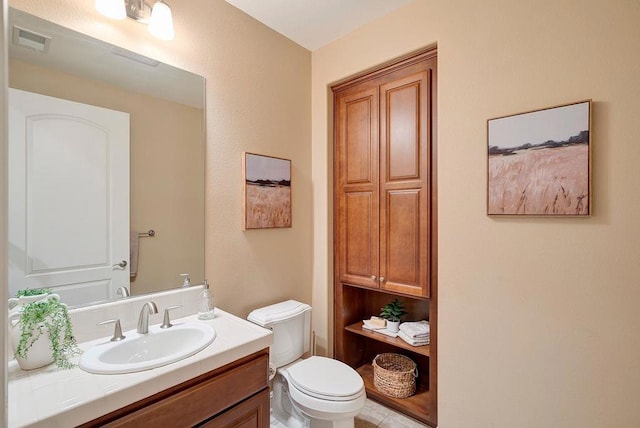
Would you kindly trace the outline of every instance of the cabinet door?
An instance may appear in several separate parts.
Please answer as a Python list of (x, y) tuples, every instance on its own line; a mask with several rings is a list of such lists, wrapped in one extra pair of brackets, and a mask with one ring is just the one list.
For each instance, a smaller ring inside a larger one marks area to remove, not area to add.
[(358, 87), (336, 95), (335, 103), (336, 113), (336, 127), (334, 160), (335, 176), (337, 190), (334, 202), (336, 206), (335, 229), (337, 238), (336, 259), (339, 280), (345, 283), (378, 288), (379, 240), (379, 180), (378, 163), (379, 159), (378, 112), (378, 87)]
[(270, 409), (269, 390), (266, 389), (261, 392), (230, 409), (226, 411), (222, 414), (198, 426), (205, 428), (269, 428), (270, 424)]
[(386, 290), (420, 296), (429, 296), (430, 254), (430, 181), (431, 149), (430, 116), (431, 76), (428, 68), (411, 75), (385, 83), (380, 88), (380, 217), (380, 287)]

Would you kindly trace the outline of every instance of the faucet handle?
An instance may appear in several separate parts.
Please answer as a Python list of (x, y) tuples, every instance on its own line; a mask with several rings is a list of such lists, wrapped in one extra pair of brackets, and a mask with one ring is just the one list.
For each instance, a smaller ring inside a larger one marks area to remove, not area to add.
[(163, 329), (169, 328), (173, 326), (170, 321), (169, 312), (171, 310), (177, 309), (182, 307), (182, 305), (177, 305), (166, 308), (164, 312), (164, 319), (162, 325), (159, 327)]
[(115, 323), (114, 333), (112, 338), (110, 340), (113, 342), (120, 341), (124, 339), (125, 339), (125, 337), (122, 333), (120, 319), (110, 319), (112, 320), (108, 320), (100, 322), (96, 325), (104, 325), (108, 324)]

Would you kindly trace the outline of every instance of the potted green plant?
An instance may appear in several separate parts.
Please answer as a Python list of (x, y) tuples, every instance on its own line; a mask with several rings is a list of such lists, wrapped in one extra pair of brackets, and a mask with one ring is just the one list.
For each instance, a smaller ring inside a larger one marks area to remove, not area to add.
[[(70, 368), (74, 366), (69, 359), (79, 352), (72, 330), (71, 323), (66, 305), (61, 302), (58, 294), (51, 294), (49, 289), (31, 289), (18, 291), (17, 298), (25, 303), (20, 306), (16, 306), (9, 315), (9, 323), (11, 330), (11, 340), (16, 359), (22, 369), (27, 370), (44, 366), (52, 362), (61, 368)], [(27, 296), (31, 299), (20, 299)]]
[(380, 317), (387, 319), (387, 329), (392, 332), (398, 332), (400, 323), (401, 317), (407, 314), (404, 308), (404, 303), (400, 301), (396, 298), (391, 302), (384, 306), (381, 310)]

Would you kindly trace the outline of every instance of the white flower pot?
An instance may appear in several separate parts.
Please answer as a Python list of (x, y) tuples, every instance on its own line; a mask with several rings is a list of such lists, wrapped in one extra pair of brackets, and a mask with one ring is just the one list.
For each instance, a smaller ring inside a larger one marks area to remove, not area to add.
[[(25, 358), (19, 357), (15, 353), (21, 338), (22, 328), (20, 321), (23, 306), (29, 303), (45, 299), (54, 299), (59, 300), (58, 294), (44, 294), (35, 296), (23, 296), (19, 298), (13, 298), (9, 299), (9, 321), (8, 325), (11, 342), (15, 357), (21, 369), (25, 370), (29, 370), (45, 366), (52, 363), (53, 359), (49, 336), (46, 328), (42, 327), (42, 333), (28, 350)], [(37, 334), (33, 331), (32, 334)]]
[(386, 325), (387, 330), (391, 331), (389, 332), (397, 333), (399, 330), (400, 321), (393, 321), (387, 320)]
[(45, 366), (52, 363), (53, 359), (48, 333), (45, 328), (43, 332), (28, 350), (25, 359), (15, 354), (17, 348), (21, 337), (21, 326), (19, 320), (20, 314), (15, 314), (18, 320), (10, 320), (11, 337), (11, 341), (14, 352), (15, 357), (21, 369), (25, 370), (29, 370)]

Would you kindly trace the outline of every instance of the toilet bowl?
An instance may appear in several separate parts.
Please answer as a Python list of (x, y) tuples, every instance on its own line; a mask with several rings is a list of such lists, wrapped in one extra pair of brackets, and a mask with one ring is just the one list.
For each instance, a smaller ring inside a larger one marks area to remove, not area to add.
[[(313, 356), (281, 369), (280, 374), (287, 382), (289, 396), (294, 406), (312, 421), (312, 427), (353, 427), (353, 419), (364, 407), (366, 396), (362, 379), (354, 369), (339, 361), (323, 357)], [(326, 421), (322, 425), (317, 421)]]
[(270, 358), (272, 365), (276, 367), (276, 374), (272, 386), (272, 427), (303, 428), (354, 428), (354, 418), (364, 407), (366, 396), (363, 380), (354, 369), (340, 361), (325, 357), (313, 356), (301, 360), (302, 355), (309, 350), (310, 306), (291, 300), (252, 311), (249, 320), (273, 331), (274, 341), (270, 349)]

